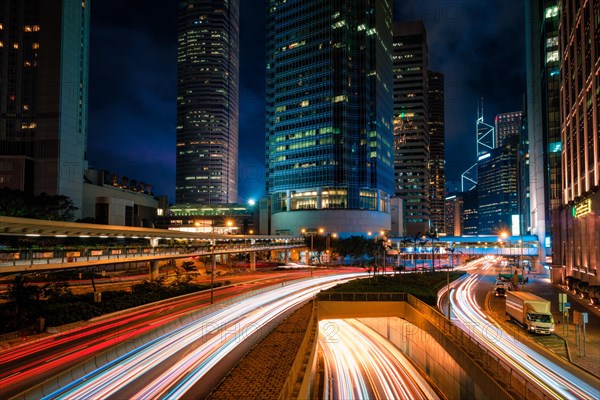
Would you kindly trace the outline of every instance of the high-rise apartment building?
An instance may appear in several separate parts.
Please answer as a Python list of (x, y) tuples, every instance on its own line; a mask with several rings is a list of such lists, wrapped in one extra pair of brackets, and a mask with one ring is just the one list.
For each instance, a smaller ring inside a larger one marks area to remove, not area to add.
[(511, 136), (515, 136), (520, 137), (522, 131), (523, 125), (523, 111), (517, 111), (515, 112), (504, 113), (496, 115), (495, 122), (496, 148), (502, 145), (505, 139)]
[(478, 234), (478, 189), (476, 185), (473, 189), (461, 193), (463, 201), (462, 225), (463, 229), (462, 231), (462, 235), (466, 235), (473, 236)]
[(538, 237), (539, 260), (545, 262), (547, 254), (551, 253), (550, 243), (551, 229), (551, 212), (559, 207), (561, 202), (561, 160), (562, 144), (560, 136), (560, 118), (559, 107), (560, 59), (558, 25), (559, 21), (559, 0), (527, 0), (525, 3), (526, 43), (527, 102), (524, 116), (528, 140), (529, 180), (530, 205), (529, 221), (531, 233)]
[(84, 172), (87, 167), (87, 114), (90, 1), (77, 2), (60, 0), (52, 2), (37, 1), (5, 0), (0, 4), (0, 186), (37, 194), (62, 195), (69, 197), (78, 209), (75, 213), (76, 218), (81, 216)]
[(553, 216), (553, 264), (559, 268), (553, 269), (555, 280), (571, 276), (593, 285), (598, 285), (600, 281), (598, 270), (600, 262), (600, 160), (600, 3), (596, 0), (583, 0), (578, 2), (568, 1), (561, 1), (559, 5), (560, 15), (559, 29), (560, 57), (560, 112), (562, 152), (562, 206)]
[(394, 107), (394, 179), (395, 195), (403, 199), (405, 207), (405, 227), (407, 235), (423, 234), (431, 230), (430, 153), (430, 110), (429, 106), (428, 49), (425, 27), (421, 21), (394, 23), (393, 29)]
[(449, 236), (462, 236), (463, 232), (463, 201), (464, 201), (462, 193), (458, 193), (445, 197), (445, 224), (446, 234)]
[(178, 19), (177, 86), (176, 202), (180, 204), (193, 203), (236, 203), (238, 195), (238, 164), (239, 54), (239, 0), (185, 0), (180, 2)]
[(446, 185), (445, 166), (445, 133), (444, 110), (444, 75), (437, 72), (429, 71), (428, 76), (428, 97), (430, 113), (429, 120), (430, 144), (430, 158), (429, 162), (430, 180), (430, 207), (431, 229), (440, 233), (446, 233), (445, 220), (445, 204), (446, 193), (445, 189)]
[(392, 20), (391, 1), (342, 0), (333, 2), (310, 0), (272, 0), (268, 2), (266, 85), (266, 187), (272, 207), (271, 233), (312, 233), (320, 229), (344, 235), (390, 230), (390, 196), (393, 192), (392, 73)]

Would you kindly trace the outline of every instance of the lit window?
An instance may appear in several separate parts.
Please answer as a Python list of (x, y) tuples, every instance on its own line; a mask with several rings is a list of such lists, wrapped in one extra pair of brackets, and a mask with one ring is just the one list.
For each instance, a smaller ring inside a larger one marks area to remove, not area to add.
[(40, 31), (40, 26), (38, 25), (33, 25), (32, 28), (33, 31), (36, 32)]
[(32, 27), (28, 25), (24, 26), (24, 32), (32, 32)]
[(547, 53), (546, 62), (548, 63), (553, 62), (557, 62), (559, 59), (559, 54), (558, 50), (556, 50)]
[(29, 106), (26, 104), (23, 105), (23, 110), (29, 110)]
[(31, 62), (29, 61), (24, 61), (24, 65), (25, 67), (29, 67), (31, 66)]
[(300, 105), (302, 107), (310, 106), (309, 105), (309, 101), (307, 100), (305, 100), (301, 102)]
[(32, 49), (39, 49), (39, 43), (33, 43), (32, 45)]
[(19, 44), (15, 42), (14, 44), (13, 42), (13, 47), (14, 49), (18, 49), (19, 48)]
[(3, 46), (3, 42), (1, 40), (0, 42), (0, 48), (4, 47)]

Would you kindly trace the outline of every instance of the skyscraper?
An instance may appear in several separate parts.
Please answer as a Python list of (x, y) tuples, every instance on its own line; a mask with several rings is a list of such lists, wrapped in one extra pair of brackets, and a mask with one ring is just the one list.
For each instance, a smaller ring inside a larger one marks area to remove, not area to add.
[(495, 148), (485, 155), (480, 156), (477, 167), (478, 171), (478, 234), (488, 235), (498, 234), (502, 231), (510, 232), (512, 225), (512, 215), (518, 214), (517, 180), (517, 157), (519, 137), (511, 136), (504, 142), (504, 146)]
[(267, 29), (266, 102), (266, 188), (271, 200), (272, 214), (271, 233), (286, 233), (315, 232), (319, 229), (340, 234), (364, 234), (390, 229), (389, 198), (393, 190), (393, 171), (391, 26), (392, 16), (390, 1), (343, 0), (332, 2), (312, 0), (292, 0), (284, 2), (271, 0), (268, 5)]
[(421, 21), (394, 23), (393, 32), (394, 36), (393, 53), (394, 81), (394, 177), (395, 195), (403, 199), (405, 206), (405, 227), (407, 235), (422, 234), (431, 230), (430, 221), (431, 194), (430, 187), (431, 182), (429, 165), (430, 159), (430, 128), (429, 124), (430, 114), (428, 98), (429, 91), (428, 80), (428, 51), (425, 27)]
[(84, 171), (87, 167), (87, 119), (89, 24), (90, 18), (89, 1), (26, 2), (18, 0), (4, 0), (0, 6), (0, 186), (37, 194), (62, 195), (69, 197), (79, 209), (75, 213), (76, 218), (81, 216)]
[(446, 233), (445, 220), (446, 176), (445, 175), (445, 132), (444, 109), (444, 75), (437, 72), (429, 71), (428, 76), (428, 95), (430, 114), (429, 121), (430, 143), (430, 159), (429, 163), (430, 177), (430, 199), (431, 229), (440, 233)]
[(238, 195), (238, 154), (239, 62), (239, 0), (185, 0), (180, 2), (178, 24), (177, 97), (176, 203), (236, 203)]
[(559, 36), (558, 31), (559, 9), (558, 0), (527, 0), (525, 4), (526, 40), (527, 103), (524, 116), (527, 129), (529, 161), (530, 211), (529, 219), (532, 233), (538, 237), (538, 247), (541, 261), (545, 261), (547, 252), (550, 253), (549, 242), (551, 231), (551, 211), (559, 208), (561, 201), (561, 160), (562, 144), (560, 136), (559, 94), (560, 68)]
[(520, 137), (523, 125), (523, 111), (517, 111), (515, 112), (504, 113), (496, 115), (495, 122), (496, 147), (501, 146), (506, 138), (510, 136), (515, 136)]
[(570, 276), (597, 286), (600, 282), (598, 270), (600, 261), (600, 180), (600, 5), (598, 1), (584, 0), (579, 2), (561, 1), (559, 26), (560, 46), (560, 98), (562, 157), (562, 205), (558, 211), (553, 214), (553, 263), (556, 267), (554, 279)]

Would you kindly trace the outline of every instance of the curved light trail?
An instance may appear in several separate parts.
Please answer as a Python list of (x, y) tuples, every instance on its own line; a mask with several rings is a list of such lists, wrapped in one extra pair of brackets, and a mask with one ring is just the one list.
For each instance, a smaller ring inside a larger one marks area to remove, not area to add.
[(438, 399), (437, 394), (433, 391), (420, 374), (397, 348), (386, 339), (361, 322), (354, 319), (344, 320), (337, 319), (319, 321), (319, 346), (323, 349), (325, 362), (325, 377), (326, 387), (324, 399), (344, 399)]
[[(536, 385), (539, 390), (552, 398), (561, 399), (600, 399), (600, 389), (589, 384), (528, 347), (504, 331), (485, 315), (481, 310), (474, 296), (474, 288), (482, 277), (478, 274), (473, 274), (461, 282), (451, 292), (450, 300), (452, 304), (453, 321), (473, 338), (525, 377)], [(494, 264), (494, 260), (485, 260), (482, 265), (481, 270), (487, 270)]]
[(310, 299), (319, 291), (331, 287), (343, 281), (366, 275), (361, 273), (341, 276), (325, 276), (283, 286), (242, 300), (234, 305), (215, 311), (136, 349), (45, 397), (43, 399), (95, 399), (111, 397), (115, 398), (124, 397), (122, 390), (127, 389), (127, 397), (134, 399), (174, 399), (179, 398), (202, 379), (205, 374), (236, 347), (255, 332), (287, 311)]

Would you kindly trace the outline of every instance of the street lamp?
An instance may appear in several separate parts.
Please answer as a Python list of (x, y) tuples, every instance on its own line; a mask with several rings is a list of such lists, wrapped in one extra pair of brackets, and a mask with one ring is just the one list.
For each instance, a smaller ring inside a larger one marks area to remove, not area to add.
[[(314, 245), (313, 239), (315, 234), (314, 230), (312, 230), (308, 231), (307, 229), (303, 228), (302, 227), (301, 232), (304, 235), (308, 234), (310, 237), (310, 252), (307, 256), (306, 260), (309, 267), (310, 268), (311, 276), (313, 275), (313, 271), (311, 267), (310, 259), (310, 255), (313, 251)], [(317, 232), (321, 235), (324, 231), (324, 228), (319, 228)]]

